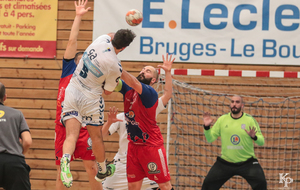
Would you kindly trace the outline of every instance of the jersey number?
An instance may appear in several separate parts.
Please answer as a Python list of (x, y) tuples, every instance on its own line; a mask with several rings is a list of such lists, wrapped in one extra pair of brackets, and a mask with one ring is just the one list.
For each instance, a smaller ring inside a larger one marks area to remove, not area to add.
[[(87, 77), (88, 69), (86, 65), (84, 64), (83, 63), (83, 67), (79, 75), (83, 78), (86, 78)], [(97, 57), (97, 52), (96, 54), (94, 49), (91, 49), (89, 52), (88, 56), (91, 61)]]
[(84, 63), (83, 66), (83, 67), (79, 75), (83, 78), (86, 78), (87, 77), (88, 69)]

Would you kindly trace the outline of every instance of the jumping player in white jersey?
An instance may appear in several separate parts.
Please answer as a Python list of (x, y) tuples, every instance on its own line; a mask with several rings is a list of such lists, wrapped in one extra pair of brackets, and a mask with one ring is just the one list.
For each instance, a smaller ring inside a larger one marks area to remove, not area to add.
[(117, 56), (117, 54), (124, 50), (131, 43), (135, 37), (135, 34), (130, 30), (126, 29), (122, 29), (113, 34), (99, 36), (85, 51), (81, 59), (65, 92), (65, 99), (61, 119), (66, 128), (66, 138), (63, 147), (63, 156), (61, 159), (61, 179), (64, 185), (68, 188), (72, 186), (73, 179), (70, 170), (70, 160), (75, 148), (81, 126), (86, 126), (87, 129), (93, 143), (92, 148), (94, 154), (99, 168), (98, 172), (95, 178), (97, 181), (101, 181), (107, 177), (113, 175), (115, 168), (113, 164), (106, 166), (105, 160), (105, 150), (100, 126), (104, 125), (104, 101), (102, 97), (102, 91), (108, 96), (115, 88), (122, 72), (122, 67), (120, 61)]
[[(63, 155), (63, 144), (65, 140), (66, 136), (66, 131), (65, 127), (61, 124), (61, 114), (64, 103), (65, 94), (65, 90), (68, 85), (77, 66), (84, 52), (77, 52), (77, 45), (80, 28), (80, 24), (83, 17), (88, 11), (90, 7), (85, 8), (88, 2), (87, 0), (78, 0), (78, 2), (74, 2), (76, 15), (73, 22), (71, 29), (68, 43), (63, 57), (62, 64), (62, 71), (61, 78), (59, 82), (57, 100), (57, 104), (55, 126), (55, 163), (57, 167), (56, 190), (65, 190), (68, 188), (63, 185), (60, 175), (61, 174), (60, 165), (60, 161)], [(95, 180), (95, 175), (97, 174), (98, 170), (94, 155), (91, 148), (90, 139), (89, 133), (85, 127), (80, 128), (80, 134), (78, 139), (76, 145), (74, 153), (71, 157), (71, 161), (78, 158), (82, 159), (84, 167), (86, 171), (88, 178), (90, 186), (90, 190), (96, 190), (103, 189), (102, 184)]]
[[(121, 113), (116, 116), (118, 110), (114, 108), (110, 108), (107, 122), (103, 125), (102, 131), (103, 137), (110, 135), (116, 132), (119, 134), (119, 149), (117, 153), (114, 158), (114, 164), (116, 165), (116, 169), (115, 173), (112, 177), (108, 178), (107, 177), (103, 183), (104, 190), (112, 190), (110, 189), (119, 190), (128, 190), (128, 183), (126, 174), (127, 152), (128, 146), (127, 131), (126, 126), (125, 117), (124, 113)], [(165, 83), (164, 94), (160, 97), (158, 101), (158, 105), (156, 109), (156, 116), (163, 110), (164, 110), (169, 100), (172, 96), (172, 79), (171, 72), (172, 62), (167, 61), (164, 62), (162, 66), (158, 65), (165, 71)], [(147, 179), (149, 178), (144, 178), (141, 189), (146, 190), (154, 189), (158, 188), (158, 184), (154, 181)]]

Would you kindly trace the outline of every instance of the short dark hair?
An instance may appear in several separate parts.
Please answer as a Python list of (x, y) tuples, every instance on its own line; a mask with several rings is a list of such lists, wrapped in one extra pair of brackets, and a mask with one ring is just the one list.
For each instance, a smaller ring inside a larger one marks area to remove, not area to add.
[[(75, 55), (74, 60), (76, 64), (78, 63), (77, 60), (78, 56), (82, 55), (83, 54), (85, 53), (81, 51), (79, 53), (78, 51)], [(78, 59), (78, 61), (79, 61), (79, 60)]]
[(5, 87), (0, 81), (0, 102), (3, 102), (4, 101), (4, 97), (6, 93)]
[(136, 36), (134, 32), (128, 29), (121, 29), (116, 32), (112, 41), (112, 45), (117, 49), (121, 49), (130, 45), (130, 44)]

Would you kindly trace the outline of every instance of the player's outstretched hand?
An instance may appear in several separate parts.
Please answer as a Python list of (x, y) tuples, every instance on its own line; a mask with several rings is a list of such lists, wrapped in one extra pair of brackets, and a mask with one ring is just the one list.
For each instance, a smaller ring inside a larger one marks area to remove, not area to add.
[(252, 138), (254, 138), (255, 137), (257, 132), (255, 127), (253, 125), (252, 129), (250, 125), (249, 130), (248, 132), (245, 128), (246, 133)]
[(91, 9), (91, 7), (85, 8), (86, 4), (87, 4), (88, 0), (78, 0), (78, 5), (75, 0), (74, 2), (76, 10), (76, 15), (82, 16), (83, 15), (87, 12), (88, 12), (89, 9)]
[(172, 53), (169, 57), (169, 54), (166, 54), (166, 60), (163, 54), (162, 57), (163, 61), (163, 65), (158, 65), (159, 68), (161, 68), (166, 72), (171, 72), (172, 65), (175, 59), (174, 57), (172, 60)]
[(114, 105), (112, 108), (111, 106), (108, 114), (108, 122), (110, 123), (121, 122), (124, 120), (119, 119), (116, 117), (118, 112), (118, 107), (117, 109)]
[(211, 126), (212, 122), (213, 124), (213, 119), (211, 118), (211, 114), (207, 112), (206, 111), (203, 115), (203, 121), (205, 126)]

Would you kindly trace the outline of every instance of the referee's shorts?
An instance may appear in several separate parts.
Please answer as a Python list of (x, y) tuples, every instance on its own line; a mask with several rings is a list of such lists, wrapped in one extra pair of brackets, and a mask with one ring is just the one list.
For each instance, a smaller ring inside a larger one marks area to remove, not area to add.
[(29, 177), (30, 168), (26, 163), (24, 158), (19, 156), (13, 155), (12, 154), (0, 153), (0, 187), (2, 187), (6, 190), (30, 190), (31, 188)]

